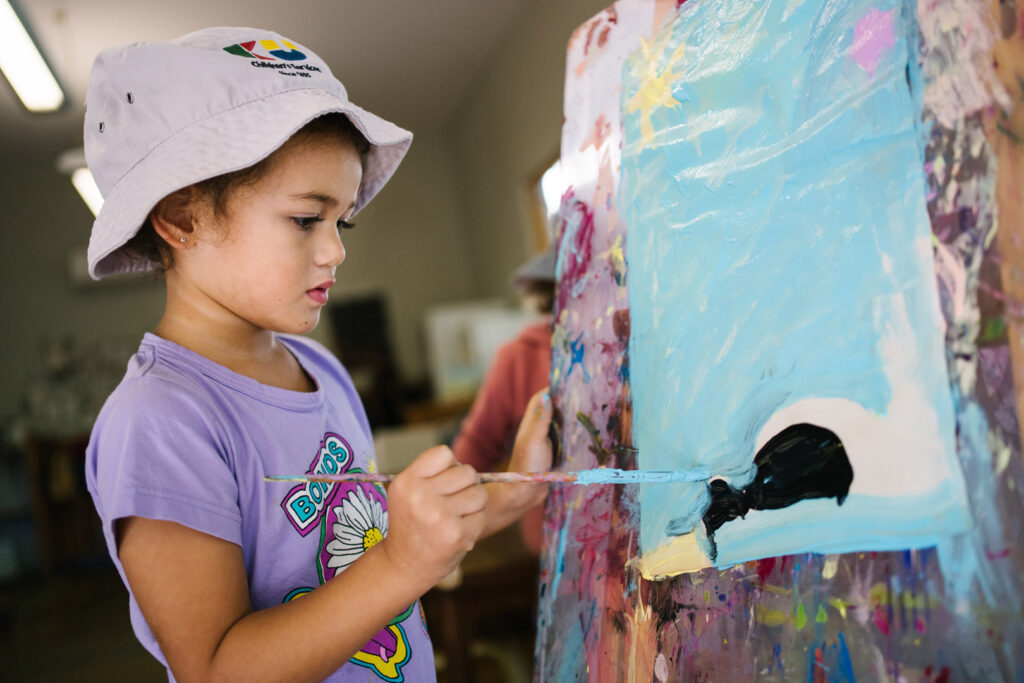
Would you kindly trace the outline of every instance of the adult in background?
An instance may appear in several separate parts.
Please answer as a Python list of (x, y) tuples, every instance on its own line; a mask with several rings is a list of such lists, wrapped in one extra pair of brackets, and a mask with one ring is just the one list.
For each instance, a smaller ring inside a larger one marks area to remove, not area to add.
[[(457, 461), (471, 465), (478, 471), (500, 471), (511, 452), (518, 426), (531, 396), (548, 385), (550, 372), (552, 312), (554, 295), (555, 251), (552, 246), (523, 263), (512, 275), (512, 284), (518, 290), (524, 309), (536, 312), (538, 318), (524, 327), (517, 337), (499, 348), (485, 378), (453, 444), (453, 450)], [(524, 544), (536, 556), (541, 550), (543, 503), (529, 510), (520, 521), (519, 528)]]

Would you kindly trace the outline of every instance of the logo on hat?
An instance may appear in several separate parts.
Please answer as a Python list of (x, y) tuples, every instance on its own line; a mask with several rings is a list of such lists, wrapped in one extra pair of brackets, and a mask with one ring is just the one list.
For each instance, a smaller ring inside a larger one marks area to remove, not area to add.
[(289, 41), (282, 39), (281, 41), (286, 49), (282, 48), (277, 41), (269, 39), (242, 42), (223, 48), (228, 53), (252, 59), (272, 61), (280, 60), (291, 61), (299, 61), (307, 59), (307, 55), (297, 49), (295, 45)]

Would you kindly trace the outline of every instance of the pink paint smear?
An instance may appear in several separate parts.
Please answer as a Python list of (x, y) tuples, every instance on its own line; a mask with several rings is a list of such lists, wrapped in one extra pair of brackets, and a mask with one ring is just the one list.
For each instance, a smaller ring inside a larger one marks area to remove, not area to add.
[(894, 10), (881, 11), (873, 8), (858, 21), (855, 28), (853, 44), (850, 51), (851, 57), (866, 71), (873, 76), (883, 53), (895, 45), (894, 26)]

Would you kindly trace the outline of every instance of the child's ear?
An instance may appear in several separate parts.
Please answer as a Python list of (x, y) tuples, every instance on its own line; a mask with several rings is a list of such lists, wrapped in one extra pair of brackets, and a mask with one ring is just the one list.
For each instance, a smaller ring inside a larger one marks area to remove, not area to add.
[(150, 213), (150, 221), (156, 233), (173, 248), (184, 248), (194, 234), (193, 208), (194, 191), (192, 187), (187, 187), (174, 192), (160, 200)]

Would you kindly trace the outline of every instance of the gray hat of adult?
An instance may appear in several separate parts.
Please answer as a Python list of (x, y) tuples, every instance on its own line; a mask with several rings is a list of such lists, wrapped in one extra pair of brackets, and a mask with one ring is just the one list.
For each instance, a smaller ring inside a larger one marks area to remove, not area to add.
[(313, 118), (330, 113), (343, 113), (366, 138), (371, 147), (363, 159), (363, 177), (355, 205), (355, 213), (369, 202), (393, 174), (411, 144), (413, 134), (352, 104), (343, 85), (313, 51), (272, 31), (249, 28), (216, 27), (197, 31), (166, 43), (139, 43), (103, 50), (94, 61), (87, 93), (84, 138), (86, 160), (105, 201), (94, 223), (88, 249), (89, 274), (95, 279), (119, 272), (152, 270), (157, 264), (128, 255), (123, 248), (144, 223), (153, 207), (165, 196), (197, 182), (252, 166), (272, 153)]
[(556, 251), (553, 243), (543, 251), (533, 256), (517, 268), (510, 277), (512, 285), (520, 287), (532, 281), (555, 281)]

